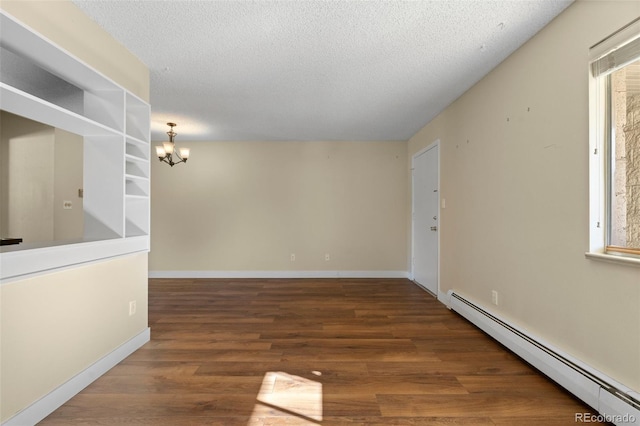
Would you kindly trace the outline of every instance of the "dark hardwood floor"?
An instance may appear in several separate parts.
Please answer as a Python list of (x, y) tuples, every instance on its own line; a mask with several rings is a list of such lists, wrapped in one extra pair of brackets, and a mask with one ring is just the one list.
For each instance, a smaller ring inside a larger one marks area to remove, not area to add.
[(342, 425), (575, 425), (575, 414), (593, 411), (406, 279), (248, 280), (151, 280), (149, 284), (149, 321), (152, 332), (152, 340), (45, 419), (41, 425)]

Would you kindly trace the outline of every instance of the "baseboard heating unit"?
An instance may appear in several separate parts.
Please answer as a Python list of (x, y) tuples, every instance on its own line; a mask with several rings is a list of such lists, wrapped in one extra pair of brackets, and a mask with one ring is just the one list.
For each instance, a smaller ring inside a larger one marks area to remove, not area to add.
[(496, 340), (580, 399), (599, 413), (599, 418), (617, 425), (640, 425), (640, 394), (628, 388), (609, 377), (567, 354), (531, 336), (511, 325), (451, 289), (447, 294), (447, 306), (468, 320)]

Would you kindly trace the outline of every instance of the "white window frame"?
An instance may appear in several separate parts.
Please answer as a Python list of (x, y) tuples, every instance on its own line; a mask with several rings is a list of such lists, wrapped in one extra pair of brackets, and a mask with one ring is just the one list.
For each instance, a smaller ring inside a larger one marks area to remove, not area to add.
[(633, 40), (640, 39), (640, 17), (612, 35), (591, 47), (589, 57), (589, 158), (590, 218), (589, 249), (585, 256), (590, 258), (640, 266), (640, 256), (628, 253), (607, 251), (609, 229), (608, 204), (608, 187), (611, 170), (608, 159), (610, 139), (605, 136), (605, 126), (609, 126), (604, 99), (607, 94), (607, 80), (606, 75), (594, 76), (592, 68), (593, 63), (615, 51)]

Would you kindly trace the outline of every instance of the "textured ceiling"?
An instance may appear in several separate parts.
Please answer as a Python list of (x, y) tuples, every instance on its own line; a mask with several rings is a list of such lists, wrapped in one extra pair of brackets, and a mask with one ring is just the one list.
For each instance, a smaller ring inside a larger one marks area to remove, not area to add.
[(407, 140), (452, 102), (543, 27), (570, 4), (570, 0), (442, 1), (188, 1), (74, 0), (75, 4), (149, 66), (151, 77), (152, 140), (164, 139), (167, 121), (177, 121), (177, 140)]

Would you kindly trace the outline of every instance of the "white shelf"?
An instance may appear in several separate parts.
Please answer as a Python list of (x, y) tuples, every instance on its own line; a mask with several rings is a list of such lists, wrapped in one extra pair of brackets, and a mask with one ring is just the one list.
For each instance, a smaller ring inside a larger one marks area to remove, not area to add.
[(129, 136), (142, 141), (149, 141), (150, 136), (150, 111), (148, 105), (143, 101), (131, 93), (127, 93), (126, 100), (126, 134)]
[(3, 282), (27, 275), (133, 252), (149, 250), (150, 211), (150, 108), (148, 104), (38, 33), (25, 26), (4, 11), (0, 11), (0, 109), (84, 137), (83, 180), (84, 237), (75, 241), (26, 244), (0, 250), (0, 278)]
[(145, 185), (149, 182), (149, 178), (144, 177), (135, 175), (127, 174), (125, 174), (125, 178), (127, 181), (136, 182), (140, 185)]
[(127, 200), (134, 199), (145, 199), (145, 200), (149, 198), (149, 196), (147, 195), (140, 195), (126, 194), (125, 197)]
[(145, 235), (149, 235), (150, 211), (148, 198), (144, 197), (127, 196), (126, 200), (127, 216), (125, 226), (125, 233), (126, 237)]
[(148, 161), (142, 160), (137, 158), (133, 158), (125, 154), (125, 173), (126, 173), (125, 177), (130, 178), (144, 179), (149, 180), (149, 165)]
[(78, 114), (84, 115), (84, 90), (54, 75), (38, 66), (28, 59), (18, 55), (3, 47), (0, 42), (0, 55), (3, 59), (0, 63), (0, 80), (8, 85), (41, 99)]
[(64, 49), (56, 45), (37, 32), (26, 27), (16, 19), (2, 11), (0, 15), (0, 42), (2, 46), (29, 60), (41, 68), (86, 91), (115, 90), (123, 91), (117, 84), (86, 64)]
[(128, 195), (144, 196), (148, 197), (149, 189), (149, 183), (148, 179), (144, 180), (136, 177), (130, 178), (132, 177), (126, 177), (125, 185), (126, 189), (125, 194)]
[(145, 147), (149, 145), (149, 142), (144, 140), (138, 139), (134, 137), (128, 135), (127, 138), (127, 143), (132, 143), (130, 144), (137, 145), (143, 147)]
[(124, 121), (122, 111), (125, 100), (124, 99), (125, 95), (122, 90), (101, 90), (99, 91), (85, 91), (84, 96), (84, 115), (87, 117), (121, 132), (124, 130)]
[(111, 128), (73, 112), (10, 86), (0, 81), (0, 109), (18, 115), (83, 136), (121, 134), (118, 130)]
[(128, 136), (125, 149), (126, 154), (129, 158), (133, 158), (148, 162), (150, 153), (149, 148), (149, 142), (143, 143), (137, 141), (133, 141)]

